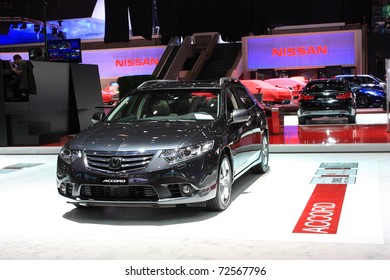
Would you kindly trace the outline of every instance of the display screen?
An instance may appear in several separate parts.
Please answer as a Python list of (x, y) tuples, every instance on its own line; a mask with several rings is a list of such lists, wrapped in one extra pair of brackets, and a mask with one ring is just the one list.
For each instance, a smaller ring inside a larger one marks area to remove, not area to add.
[(82, 63), (81, 39), (65, 39), (63, 40), (51, 40), (47, 42), (47, 60), (54, 62), (65, 62)]
[(83, 51), (83, 63), (88, 64), (97, 64), (99, 67), (99, 73), (101, 78), (117, 79), (117, 77), (133, 75), (148, 75), (152, 74), (156, 67), (165, 50), (166, 46), (155, 46), (151, 47), (143, 47), (123, 48), (109, 49), (87, 50)]
[(323, 33), (311, 33), (282, 35), (264, 36), (246, 37), (244, 42), (247, 66), (248, 70), (265, 69), (314, 68), (318, 67), (343, 65), (344, 66), (356, 65), (355, 45), (356, 40), (354, 31), (339, 31), (341, 32)]

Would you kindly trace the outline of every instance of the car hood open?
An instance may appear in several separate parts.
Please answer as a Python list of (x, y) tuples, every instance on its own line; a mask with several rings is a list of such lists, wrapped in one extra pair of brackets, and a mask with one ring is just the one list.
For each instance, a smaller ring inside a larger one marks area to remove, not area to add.
[[(179, 147), (182, 143), (194, 144), (204, 140), (207, 134), (208, 135), (213, 122), (183, 122), (161, 121), (147, 121), (143, 122), (117, 123), (100, 123), (93, 125), (76, 135), (70, 144), (70, 149), (82, 150), (105, 151), (154, 150), (166, 149)], [(203, 139), (197, 139), (198, 137)]]

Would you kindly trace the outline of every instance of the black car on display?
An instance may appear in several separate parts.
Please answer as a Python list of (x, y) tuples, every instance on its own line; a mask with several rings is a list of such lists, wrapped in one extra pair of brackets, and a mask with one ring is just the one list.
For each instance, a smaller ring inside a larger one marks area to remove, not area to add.
[(232, 182), (249, 170), (255, 173), (264, 173), (268, 171), (269, 145), (268, 127), (265, 111), (249, 91), (237, 79), (222, 78), (217, 82), (155, 80), (145, 82), (122, 99), (106, 117), (103, 113), (97, 113), (93, 116), (94, 124), (78, 134), (62, 148), (58, 157), (57, 170), (57, 186), (59, 194), (67, 198), (68, 202), (78, 206), (138, 206), (167, 207), (183, 204), (194, 206), (205, 206), (211, 210), (225, 210), (231, 202)]
[(333, 78), (331, 79), (317, 79), (309, 81), (302, 91), (299, 96), (298, 117), (299, 124), (305, 124), (308, 119), (324, 117), (347, 117), (349, 123), (356, 123), (356, 97), (349, 84), (345, 79)]

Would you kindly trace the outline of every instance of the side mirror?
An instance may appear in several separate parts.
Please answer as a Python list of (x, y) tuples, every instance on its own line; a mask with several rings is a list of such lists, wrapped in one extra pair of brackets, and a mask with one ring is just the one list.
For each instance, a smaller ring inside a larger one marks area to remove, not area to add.
[(106, 115), (102, 112), (97, 112), (93, 114), (92, 119), (92, 123), (97, 123), (101, 121), (105, 116)]
[(250, 115), (248, 111), (249, 110), (243, 109), (234, 109), (232, 113), (232, 123), (236, 123), (245, 122), (249, 120), (250, 119)]

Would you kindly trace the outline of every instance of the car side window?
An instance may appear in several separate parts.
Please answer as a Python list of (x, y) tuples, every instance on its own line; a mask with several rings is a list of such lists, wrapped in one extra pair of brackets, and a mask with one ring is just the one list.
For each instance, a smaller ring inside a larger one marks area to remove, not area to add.
[(238, 109), (240, 108), (236, 98), (232, 91), (229, 89), (227, 89), (226, 92), (226, 105), (227, 115), (230, 120), (232, 113), (234, 109)]
[(361, 83), (364, 84), (375, 84), (375, 81), (372, 79), (368, 77), (361, 77)]
[(239, 99), (242, 102), (239, 102), (243, 105), (239, 107), (249, 109), (256, 104), (255, 103), (255, 102), (248, 93), (245, 89), (245, 88), (237, 86), (234, 86), (232, 89), (235, 94)]
[(347, 79), (351, 84), (355, 86), (359, 86), (361, 83), (362, 82), (358, 79), (353, 78), (355, 77), (351, 77)]

